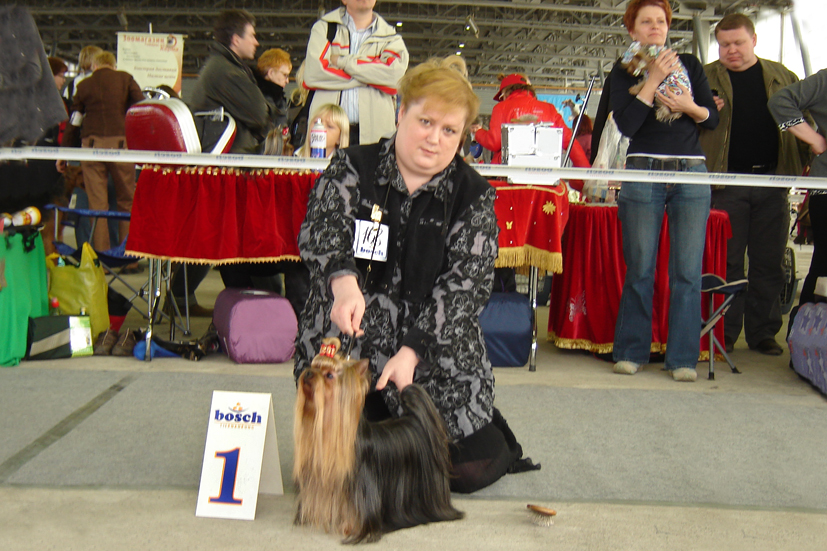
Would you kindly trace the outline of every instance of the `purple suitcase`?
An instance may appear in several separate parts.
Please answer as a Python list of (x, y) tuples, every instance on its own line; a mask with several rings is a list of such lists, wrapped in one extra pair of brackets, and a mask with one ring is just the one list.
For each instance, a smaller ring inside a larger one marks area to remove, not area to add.
[(292, 358), (294, 351), (294, 343), (297, 332), (297, 319), (288, 300), (277, 294), (268, 291), (248, 289), (225, 289), (217, 296), (213, 318), (223, 349), (231, 359), (238, 363), (282, 363)]
[(807, 303), (800, 306), (795, 316), (792, 328), (788, 338), (791, 360), (794, 370), (823, 393), (827, 395), (827, 303)]

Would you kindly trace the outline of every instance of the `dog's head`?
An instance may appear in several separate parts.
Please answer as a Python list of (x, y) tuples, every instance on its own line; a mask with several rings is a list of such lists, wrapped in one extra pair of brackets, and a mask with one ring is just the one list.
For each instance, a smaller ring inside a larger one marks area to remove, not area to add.
[(646, 72), (651, 64), (660, 52), (660, 48), (653, 45), (646, 45), (639, 42), (633, 42), (621, 58), (620, 63), (626, 70), (630, 74), (637, 77)]
[(298, 382), (294, 427), (294, 437), (296, 445), (296, 464), (294, 470), (297, 474), (312, 464), (312, 469), (330, 476), (332, 471), (338, 471), (337, 476), (343, 476), (352, 470), (357, 429), (369, 387), (368, 360), (346, 360), (338, 354), (340, 343), (338, 338), (328, 338), (323, 340), (320, 352), (300, 376)]
[(340, 409), (361, 411), (369, 386), (369, 381), (367, 372), (368, 360), (346, 360), (339, 355), (338, 351), (341, 345), (338, 338), (325, 338), (323, 342), (319, 354), (315, 356), (309, 368), (305, 369), (299, 379), (299, 392), (303, 395), (306, 406), (319, 406), (323, 404), (329, 407)]

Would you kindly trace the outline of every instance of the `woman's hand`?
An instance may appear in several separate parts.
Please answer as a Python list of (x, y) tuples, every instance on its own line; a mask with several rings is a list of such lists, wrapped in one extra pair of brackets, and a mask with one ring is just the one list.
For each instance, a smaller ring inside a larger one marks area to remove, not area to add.
[(393, 382), (400, 391), (413, 382), (413, 376), (418, 360), (416, 353), (412, 348), (406, 346), (402, 346), (395, 356), (389, 359), (385, 366), (381, 376), (377, 382), (376, 389), (381, 390), (386, 387), (389, 381)]
[(701, 122), (707, 119), (709, 115), (708, 109), (697, 105), (689, 90), (678, 82), (678, 86), (681, 91), (680, 95), (667, 85), (665, 94), (659, 91), (657, 92), (659, 101), (673, 112), (677, 112), (684, 113), (692, 117), (695, 122)]
[(365, 333), (359, 328), (365, 311), (365, 300), (355, 275), (345, 275), (333, 279), (330, 284), (334, 299), (331, 314), (331, 320), (339, 329), (342, 333), (353, 336), (360, 337)]
[(666, 77), (678, 68), (678, 55), (670, 49), (666, 48), (653, 61), (648, 68), (648, 77), (645, 82), (643, 87), (637, 95), (638, 98), (651, 106), (654, 102), (657, 89)]
[(648, 68), (649, 76), (649, 81), (654, 81), (656, 87), (660, 85), (666, 77), (679, 68), (679, 61), (677, 53), (668, 48), (664, 48)]

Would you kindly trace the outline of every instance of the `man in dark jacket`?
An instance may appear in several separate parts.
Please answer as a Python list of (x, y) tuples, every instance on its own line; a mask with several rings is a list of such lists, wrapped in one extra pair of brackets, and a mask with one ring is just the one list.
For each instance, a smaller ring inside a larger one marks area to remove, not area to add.
[(210, 58), (202, 70), (188, 103), (192, 111), (207, 111), (222, 107), (235, 119), (237, 126), (236, 136), (232, 148), (233, 153), (253, 153), (272, 125), (272, 109), (257, 85), (252, 70), (243, 61), (255, 59), (256, 48), (260, 45), (256, 39), (254, 16), (243, 10), (226, 10), (219, 15), (214, 27), (214, 41)]

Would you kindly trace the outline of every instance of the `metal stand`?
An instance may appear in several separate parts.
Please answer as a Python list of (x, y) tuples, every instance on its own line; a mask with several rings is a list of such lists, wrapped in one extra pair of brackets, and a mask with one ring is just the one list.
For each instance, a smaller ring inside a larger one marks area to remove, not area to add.
[(529, 300), (531, 305), (532, 315), (532, 342), (529, 361), (529, 371), (532, 372), (536, 371), (537, 337), (537, 295), (538, 275), (539, 271), (537, 267), (531, 266), (529, 273)]

